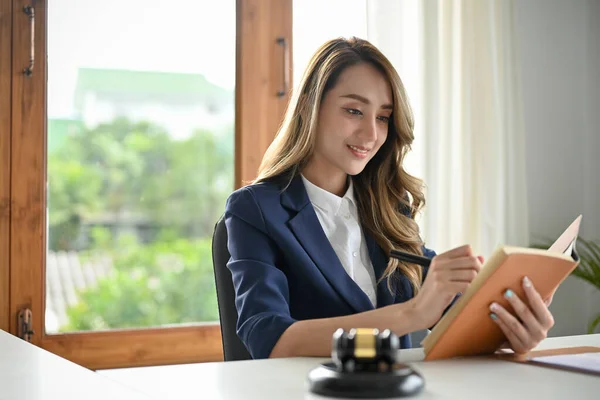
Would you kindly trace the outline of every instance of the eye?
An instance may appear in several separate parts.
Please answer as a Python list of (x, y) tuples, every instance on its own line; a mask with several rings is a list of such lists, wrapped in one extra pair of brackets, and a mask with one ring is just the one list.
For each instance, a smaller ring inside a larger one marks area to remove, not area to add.
[(362, 112), (359, 110), (351, 108), (345, 108), (346, 112), (347, 112), (352, 115), (362, 115)]
[(378, 117), (379, 120), (386, 123), (389, 123), (390, 119), (390, 117), (386, 116), (382, 116)]

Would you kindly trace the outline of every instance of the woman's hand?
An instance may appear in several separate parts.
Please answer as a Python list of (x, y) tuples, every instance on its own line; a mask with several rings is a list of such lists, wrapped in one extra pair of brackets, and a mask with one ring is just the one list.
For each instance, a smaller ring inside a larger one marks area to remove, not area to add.
[[(511, 347), (515, 353), (526, 353), (536, 347), (540, 342), (546, 338), (549, 330), (554, 324), (554, 320), (552, 315), (548, 308), (549, 302), (545, 303), (529, 279), (526, 276), (523, 281), (523, 285), (530, 307), (513, 292), (508, 289), (504, 295), (509, 301), (515, 313), (515, 316), (497, 303), (493, 303), (490, 307), (491, 312), (490, 316), (496, 322), (503, 332), (508, 340)], [(551, 301), (552, 295), (549, 300)]]
[(544, 303), (548, 308), (552, 302), (554, 294), (555, 294), (555, 291), (553, 291), (550, 296), (550, 297), (545, 300), (544, 299)]
[(414, 318), (418, 323), (419, 329), (429, 328), (438, 322), (442, 314), (458, 293), (463, 293), (481, 269), (483, 258), (475, 256), (470, 246), (465, 245), (438, 255), (433, 258), (423, 285), (418, 293), (412, 300), (413, 304)]

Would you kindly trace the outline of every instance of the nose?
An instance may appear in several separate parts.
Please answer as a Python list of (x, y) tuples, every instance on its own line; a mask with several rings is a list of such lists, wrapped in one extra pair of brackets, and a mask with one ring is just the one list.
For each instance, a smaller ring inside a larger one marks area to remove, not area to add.
[(378, 128), (377, 122), (378, 122), (376, 117), (371, 118), (363, 118), (363, 125), (361, 129), (362, 137), (365, 141), (371, 141), (373, 142), (377, 140)]

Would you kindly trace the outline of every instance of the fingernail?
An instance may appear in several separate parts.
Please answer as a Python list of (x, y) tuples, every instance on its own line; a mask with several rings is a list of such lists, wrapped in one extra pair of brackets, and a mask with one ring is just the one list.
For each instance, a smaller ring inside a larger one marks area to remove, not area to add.
[(507, 289), (504, 295), (507, 298), (511, 298), (513, 295), (514, 294), (512, 290), (508, 289), (508, 291)]
[(498, 309), (498, 304), (494, 302), (494, 303), (491, 304), (489, 308), (490, 308), (491, 311), (497, 311)]
[(523, 286), (526, 287), (531, 287), (532, 285), (532, 284), (529, 278), (528, 277), (524, 277), (523, 280)]
[(495, 313), (491, 313), (490, 316), (493, 320), (497, 320), (498, 318), (496, 314)]

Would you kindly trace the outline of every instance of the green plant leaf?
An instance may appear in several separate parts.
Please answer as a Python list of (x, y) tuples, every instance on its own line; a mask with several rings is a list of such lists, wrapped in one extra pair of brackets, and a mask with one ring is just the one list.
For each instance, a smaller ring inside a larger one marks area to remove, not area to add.
[(588, 334), (593, 334), (597, 326), (600, 325), (600, 312), (596, 317), (590, 324), (588, 328)]
[(580, 257), (580, 265), (573, 271), (573, 275), (585, 280), (592, 285), (599, 289), (600, 289), (600, 245), (592, 241), (589, 241), (582, 238), (578, 238), (577, 246), (577, 250)]
[(600, 281), (600, 244), (590, 241), (586, 241), (587, 246), (591, 254), (588, 260), (588, 265), (593, 275)]

